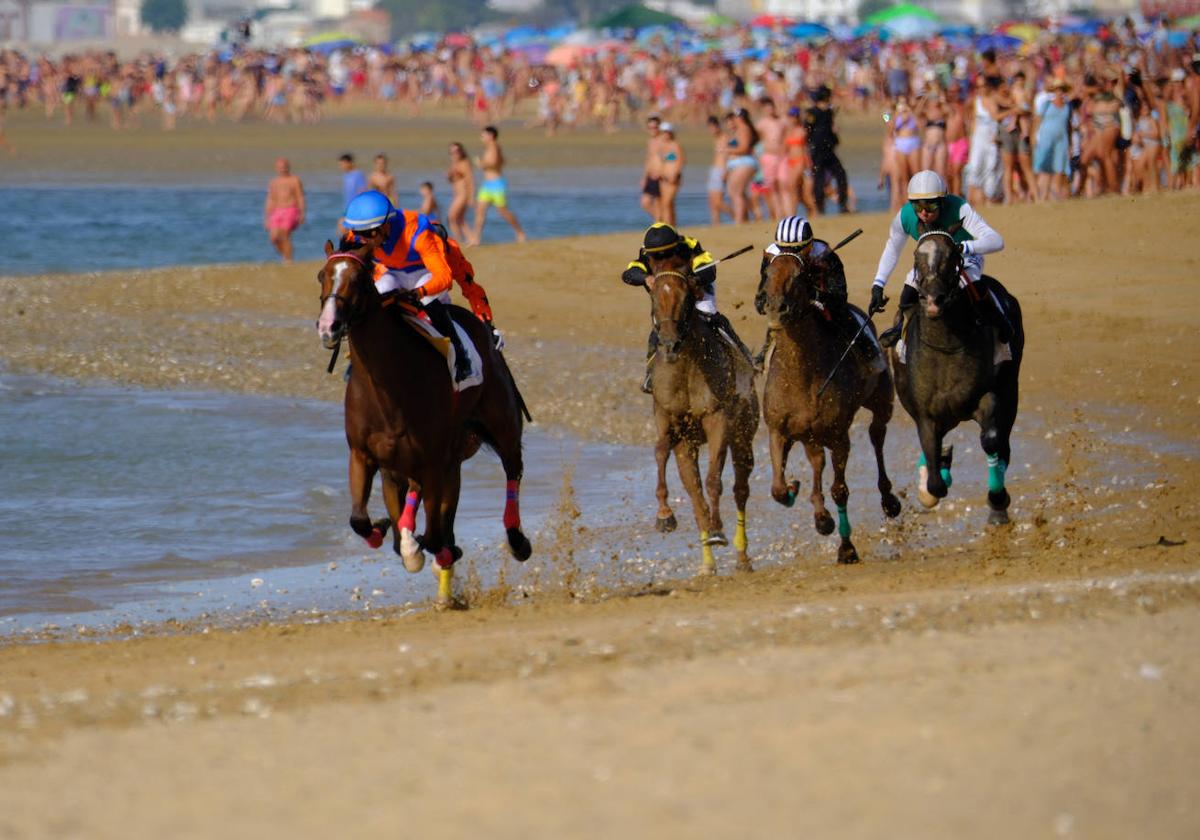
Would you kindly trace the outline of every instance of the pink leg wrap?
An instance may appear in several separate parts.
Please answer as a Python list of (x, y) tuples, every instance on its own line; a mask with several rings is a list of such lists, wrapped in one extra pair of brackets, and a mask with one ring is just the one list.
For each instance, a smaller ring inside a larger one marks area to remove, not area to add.
[(511, 480), (506, 483), (506, 502), (503, 520), (504, 527), (507, 529), (514, 528), (520, 528), (519, 495), (519, 481)]
[(435, 561), (439, 568), (446, 569), (451, 568), (454, 562), (454, 555), (449, 547), (444, 547), (436, 555)]
[(419, 497), (417, 493), (413, 492), (409, 492), (406, 496), (404, 509), (401, 515), (398, 527), (410, 531), (415, 531), (416, 525), (416, 512), (419, 502)]

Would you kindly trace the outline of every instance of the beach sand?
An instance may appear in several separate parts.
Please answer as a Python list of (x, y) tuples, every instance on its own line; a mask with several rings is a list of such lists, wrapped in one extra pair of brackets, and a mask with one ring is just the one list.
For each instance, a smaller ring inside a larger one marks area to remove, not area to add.
[[(1014, 525), (969, 546), (925, 547), (911, 502), (894, 529), (864, 520), (855, 536), (864, 563), (840, 568), (824, 555), (753, 573), (706, 580), (663, 580), (648, 588), (580, 591), (551, 586), (529, 598), (477, 592), (466, 612), (363, 613), (333, 624), (292, 622), (224, 630), (190, 626), (102, 641), (57, 641), (0, 647), (0, 836), (396, 836), (654, 836), (1191, 837), (1200, 819), (1195, 757), (1200, 751), (1200, 559), (1197, 524), (1200, 329), (1193, 290), (1200, 261), (1192, 247), (1200, 195), (1176, 195), (986, 210), (1009, 247), (987, 265), (1022, 300), (1028, 336), (1019, 420), (1046, 429), (1046, 458), (1027, 471), (1017, 450), (1009, 486), (1027, 500), (1014, 508)], [(0, 279), (0, 359), (12, 370), (141, 385), (339, 398), (342, 386), (315, 338), (317, 264), (180, 268), (83, 276)], [(639, 239), (626, 234), (477, 248), (470, 252), (509, 342), (507, 354), (538, 423), (591, 439), (650, 444), (650, 400), (638, 392), (648, 323), (647, 298), (617, 279)], [(834, 242), (859, 225), (866, 234), (843, 251), (854, 301), (864, 304), (889, 219), (880, 215), (818, 219), (817, 234)], [(764, 322), (751, 310), (758, 260), (752, 254), (721, 268), (720, 305), (752, 346), (761, 340)], [(716, 255), (770, 239), (766, 225), (692, 230)], [(952, 493), (962, 515), (983, 529), (983, 476), (960, 475)], [(695, 552), (684, 505), (679, 534), (651, 539), (684, 557)], [(912, 440), (913, 426), (898, 408), (890, 439)], [(911, 465), (892, 463), (892, 473), (911, 495)], [(754, 508), (774, 502), (751, 498), (751, 542), (781, 537), (754, 533)], [(554, 547), (530, 563), (562, 562)], [(810, 529), (810, 509), (799, 504), (796, 521)]]

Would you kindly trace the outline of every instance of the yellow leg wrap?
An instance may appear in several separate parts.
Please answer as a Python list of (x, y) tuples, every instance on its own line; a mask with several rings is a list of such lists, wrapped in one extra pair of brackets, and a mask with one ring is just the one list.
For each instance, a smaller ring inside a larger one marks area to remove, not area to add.
[(715, 558), (713, 554), (711, 546), (706, 544), (709, 534), (707, 531), (700, 531), (700, 538), (702, 545), (702, 572), (709, 573), (715, 571), (716, 565)]
[(745, 513), (740, 511), (737, 514), (737, 523), (733, 543), (735, 548), (741, 553), (745, 553), (748, 545), (745, 526)]
[(452, 590), (453, 572), (452, 568), (443, 569), (439, 567), (437, 570), (438, 578), (438, 588), (437, 599), (439, 603), (448, 604), (452, 598)]

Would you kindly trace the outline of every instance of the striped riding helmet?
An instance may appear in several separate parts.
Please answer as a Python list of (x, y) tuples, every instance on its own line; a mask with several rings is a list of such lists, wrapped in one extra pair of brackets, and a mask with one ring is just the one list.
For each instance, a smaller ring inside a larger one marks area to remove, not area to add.
[(780, 247), (787, 248), (798, 248), (810, 244), (813, 238), (813, 232), (810, 224), (805, 217), (792, 215), (781, 219), (778, 223), (775, 234), (775, 244)]

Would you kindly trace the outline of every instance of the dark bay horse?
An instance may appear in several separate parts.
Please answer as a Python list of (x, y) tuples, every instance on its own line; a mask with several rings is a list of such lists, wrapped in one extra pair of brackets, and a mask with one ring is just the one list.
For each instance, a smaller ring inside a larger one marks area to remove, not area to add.
[[(819, 301), (825, 273), (841, 270), (838, 257), (827, 250), (820, 256), (804, 256), (789, 249), (770, 257), (756, 305), (777, 335), (769, 362), (763, 396), (763, 416), (768, 429), (773, 472), (772, 497), (789, 508), (798, 494), (799, 481), (786, 481), (786, 462), (793, 443), (802, 443), (813, 470), (812, 500), (816, 530), (823, 535), (832, 534), (835, 522), (826, 508), (822, 490), (826, 448), (831, 451), (834, 473), (831, 494), (838, 508), (839, 563), (855, 563), (860, 559), (852, 542), (847, 507), (849, 491), (844, 477), (850, 450), (849, 429), (860, 406), (873, 413), (868, 433), (876, 456), (881, 506), (888, 517), (896, 517), (902, 508), (886, 472), (883, 443), (893, 410), (893, 384), (881, 356), (873, 366), (852, 353), (834, 370), (846, 346), (846, 339), (831, 322)], [(851, 307), (873, 333), (874, 328), (861, 311)], [(821, 254), (819, 247), (827, 244), (814, 241), (814, 250)], [(828, 385), (820, 389), (832, 372)]]
[[(671, 532), (678, 526), (668, 502), (666, 466), (672, 450), (675, 454), (680, 478), (691, 500), (702, 547), (701, 574), (714, 574), (716, 569), (712, 547), (728, 545), (719, 508), (723, 470), (727, 454), (732, 455), (737, 523), (734, 539), (738, 569), (750, 569), (744, 516), (753, 464), (753, 439), (758, 426), (759, 412), (752, 365), (742, 352), (734, 349), (694, 307), (703, 292), (687, 258), (673, 255), (651, 260), (652, 277), (646, 282), (652, 300), (652, 317), (660, 343), (651, 365), (651, 381), (658, 438), (655, 449), (657, 467), (658, 531)], [(699, 448), (706, 443), (709, 457), (707, 473), (702, 488), (699, 464)]]
[[(452, 564), (462, 553), (455, 544), (454, 521), (460, 493), (461, 465), (483, 442), (499, 455), (507, 480), (504, 522), (511, 551), (519, 561), (529, 558), (531, 546), (521, 529), (518, 499), (522, 468), (523, 403), (501, 353), (495, 350), (485, 325), (465, 310), (452, 306), (453, 317), (467, 332), (483, 360), (483, 384), (455, 393), (444, 357), (394, 310), (378, 293), (374, 284), (371, 248), (343, 241), (337, 252), (326, 242), (326, 261), (319, 273), (322, 309), (317, 331), (326, 349), (335, 348), (344, 336), (350, 338), (351, 374), (345, 396), (345, 430), (350, 453), (351, 528), (376, 548), (390, 525), (395, 524), (393, 547), (410, 571), (420, 571), (424, 562), (421, 548), (434, 555), (439, 577), (438, 604), (448, 606), (452, 597)], [(366, 509), (375, 472), (381, 472), (384, 499), (390, 518), (372, 522)], [(413, 538), (417, 507), (423, 500), (426, 529), (418, 545)]]
[[(926, 507), (932, 507), (948, 494), (952, 448), (943, 449), (944, 436), (962, 422), (973, 418), (981, 428), (981, 446), (988, 459), (989, 524), (1007, 524), (1010, 498), (1005, 486), (1005, 473), (1011, 457), (1010, 436), (1018, 411), (1019, 373), (1025, 344), (1020, 304), (997, 280), (986, 276), (976, 289), (961, 284), (962, 254), (949, 231), (929, 231), (920, 236), (913, 256), (920, 299), (909, 319), (904, 339), (906, 361), (901, 363), (894, 347), (890, 355), (900, 402), (916, 422), (922, 453), (919, 463), (918, 497)], [(979, 308), (992, 305), (989, 300), (973, 300), (974, 293), (994, 294), (1004, 307), (1012, 327), (1011, 360), (996, 364), (994, 330), (978, 313)]]

